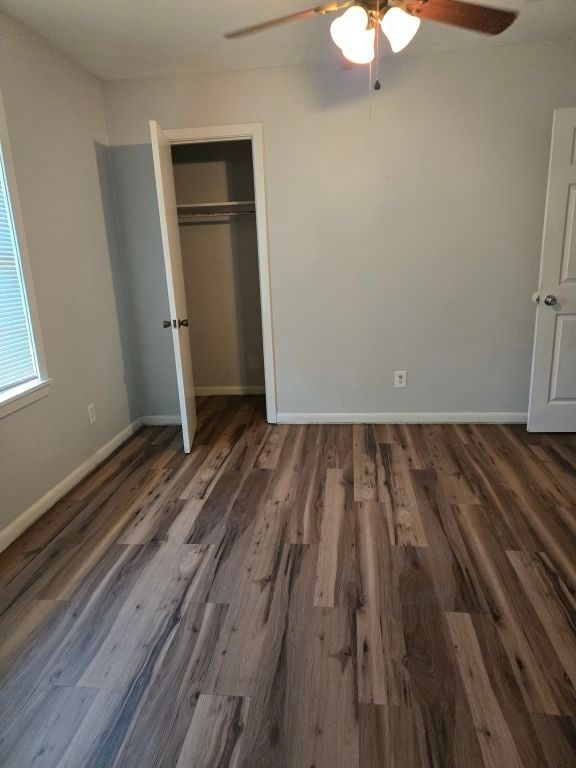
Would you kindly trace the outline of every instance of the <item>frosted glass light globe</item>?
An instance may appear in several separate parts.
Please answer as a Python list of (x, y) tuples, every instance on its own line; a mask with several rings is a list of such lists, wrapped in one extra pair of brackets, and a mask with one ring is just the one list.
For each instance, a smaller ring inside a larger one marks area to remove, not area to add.
[(407, 13), (398, 7), (393, 7), (386, 12), (380, 22), (382, 31), (388, 39), (393, 52), (398, 52), (405, 48), (411, 41), (417, 32), (420, 25), (420, 19), (412, 15)]
[(357, 64), (367, 64), (374, 60), (375, 56), (375, 29), (364, 30), (364, 31), (346, 44), (342, 49), (343, 55), (350, 61)]
[(333, 21), (330, 28), (331, 37), (335, 43), (339, 48), (343, 49), (346, 44), (352, 42), (354, 38), (358, 37), (366, 30), (368, 23), (368, 15), (365, 9), (360, 6), (351, 6), (344, 14)]

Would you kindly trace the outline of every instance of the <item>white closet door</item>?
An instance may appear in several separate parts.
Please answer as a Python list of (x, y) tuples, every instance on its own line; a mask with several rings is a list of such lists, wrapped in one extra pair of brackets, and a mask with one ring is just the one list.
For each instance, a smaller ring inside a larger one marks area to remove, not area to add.
[(576, 427), (576, 108), (556, 109), (554, 116), (539, 287), (539, 302), (537, 311), (528, 427), (529, 431), (574, 431)]
[(197, 424), (194, 389), (192, 362), (187, 315), (187, 308), (178, 221), (176, 199), (170, 142), (155, 120), (150, 125), (154, 165), (168, 293), (171, 318), (170, 331), (173, 339), (184, 447), (186, 453), (190, 452)]

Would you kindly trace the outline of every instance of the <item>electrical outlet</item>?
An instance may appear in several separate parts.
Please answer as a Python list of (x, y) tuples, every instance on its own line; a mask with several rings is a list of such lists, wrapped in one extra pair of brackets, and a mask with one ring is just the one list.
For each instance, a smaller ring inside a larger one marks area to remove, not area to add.
[(407, 385), (407, 374), (405, 370), (396, 370), (394, 373), (394, 384), (395, 388), (405, 388)]
[(91, 402), (88, 406), (88, 416), (89, 424), (92, 425), (96, 422), (96, 413), (95, 404)]

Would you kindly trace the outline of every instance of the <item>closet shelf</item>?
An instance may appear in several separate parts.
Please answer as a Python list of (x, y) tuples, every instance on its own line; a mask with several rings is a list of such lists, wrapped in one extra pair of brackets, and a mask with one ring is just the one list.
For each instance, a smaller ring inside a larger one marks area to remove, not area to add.
[(201, 203), (182, 204), (177, 206), (178, 218), (179, 224), (189, 224), (200, 223), (212, 220), (219, 217), (227, 217), (241, 215), (255, 215), (255, 201), (251, 200), (246, 201), (232, 201)]

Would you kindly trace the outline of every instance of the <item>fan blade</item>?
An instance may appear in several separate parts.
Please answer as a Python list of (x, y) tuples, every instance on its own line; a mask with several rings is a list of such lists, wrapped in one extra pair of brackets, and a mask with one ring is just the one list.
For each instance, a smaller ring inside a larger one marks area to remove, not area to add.
[(317, 15), (323, 15), (340, 10), (349, 6), (352, 4), (352, 0), (342, 2), (327, 3), (319, 6), (272, 19), (258, 24), (246, 27), (224, 34), (224, 38), (233, 39), (238, 38), (258, 32), (280, 25), (303, 19), (310, 18)]
[(422, 19), (439, 22), (492, 35), (498, 35), (508, 28), (518, 15), (514, 12), (455, 0), (417, 0), (413, 2), (408, 2), (405, 7), (407, 11)]

